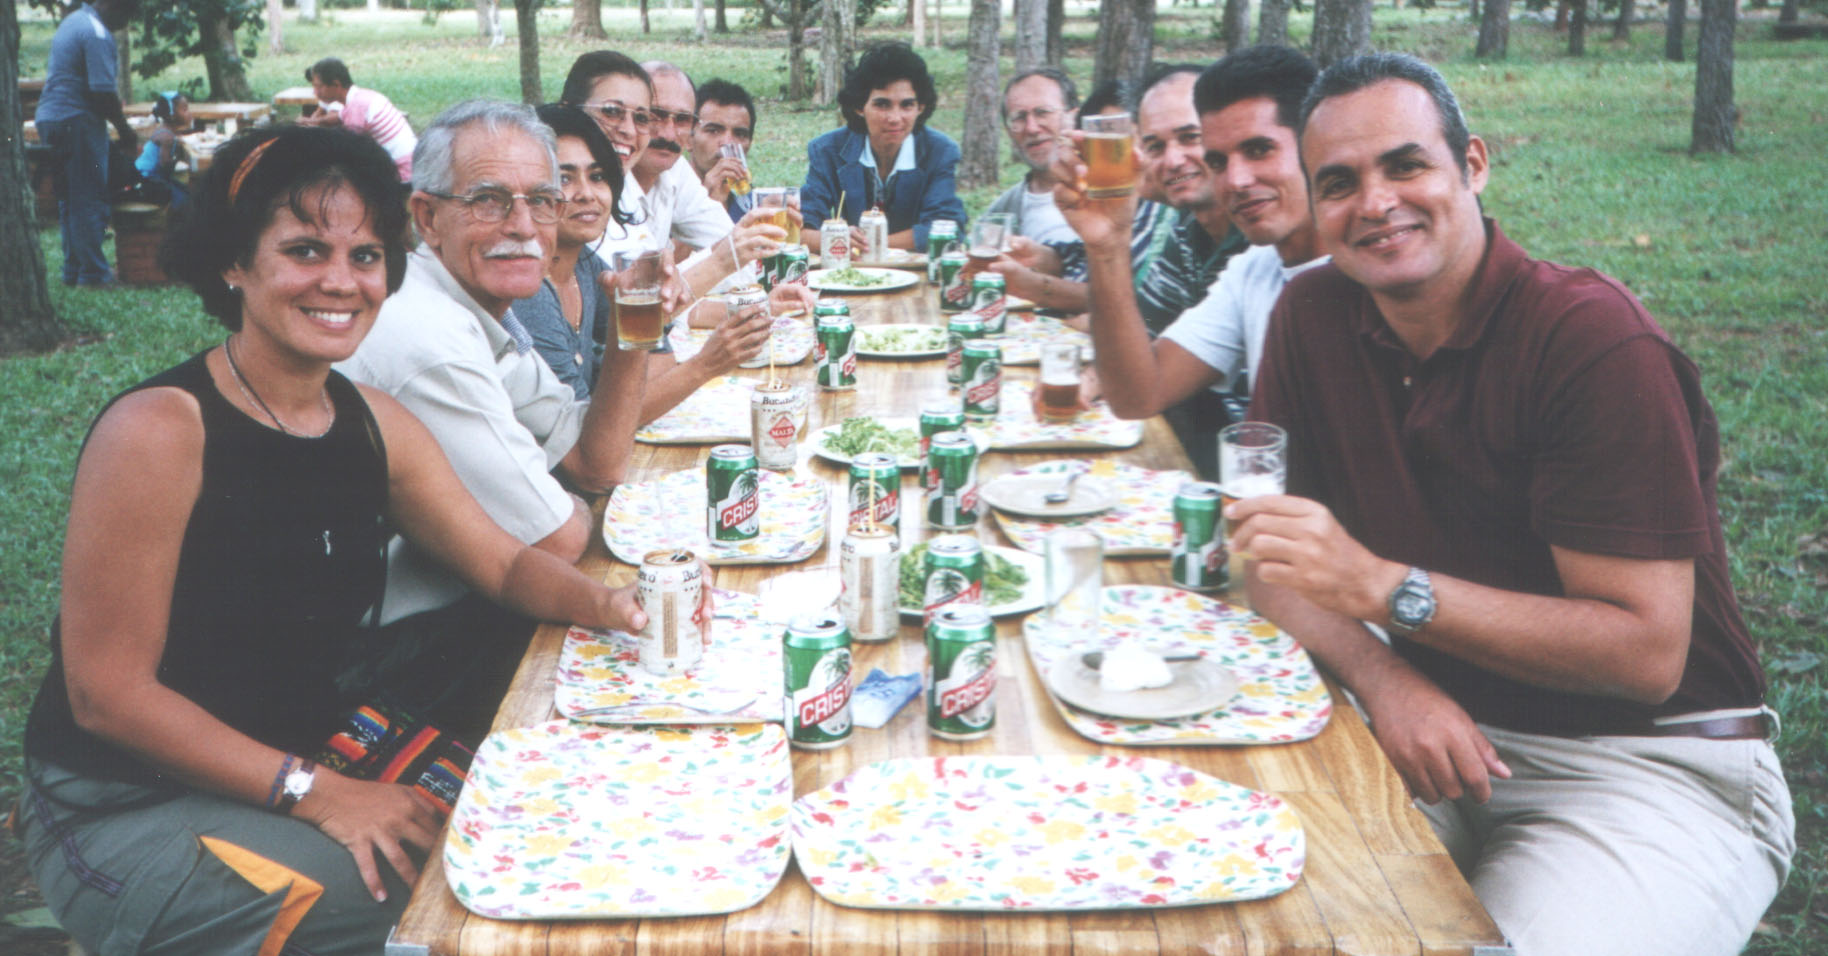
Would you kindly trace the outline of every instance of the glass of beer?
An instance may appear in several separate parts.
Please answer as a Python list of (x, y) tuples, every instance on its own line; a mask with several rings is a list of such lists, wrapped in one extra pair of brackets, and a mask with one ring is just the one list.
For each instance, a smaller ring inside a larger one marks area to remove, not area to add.
[(742, 166), (742, 172), (740, 178), (727, 178), (726, 182), (731, 192), (737, 195), (749, 195), (752, 185), (743, 148), (739, 143), (728, 143), (719, 147), (718, 154), (720, 158), (733, 158)]
[(1086, 181), (1086, 195), (1091, 198), (1118, 198), (1132, 195), (1135, 183), (1135, 170), (1132, 157), (1133, 139), (1133, 122), (1128, 112), (1083, 117), (1084, 138), (1080, 150), (1087, 168)]
[(762, 187), (754, 189), (753, 194), (755, 208), (762, 211), (767, 217), (767, 221), (785, 231), (790, 229), (790, 218), (787, 211), (786, 187)]
[(662, 332), (661, 286), (662, 282), (661, 257), (659, 250), (628, 250), (615, 252), (612, 258), (615, 280), (613, 303), (618, 348), (624, 350), (652, 350), (657, 348)]
[(979, 272), (986, 271), (1007, 245), (1013, 217), (1003, 214), (987, 214), (971, 224), (967, 250), (968, 261), (963, 271), (963, 278), (968, 279)]
[[(1277, 425), (1261, 422), (1240, 422), (1219, 431), (1218, 446), (1222, 509), (1240, 500), (1266, 495), (1283, 494), (1286, 487), (1286, 432)], [(1244, 579), (1244, 556), (1234, 549), (1230, 553), (1232, 587), (1238, 587)], [(1227, 537), (1232, 532), (1227, 523)]]
[(785, 227), (787, 231), (786, 245), (794, 246), (802, 245), (801, 234), (802, 221), (801, 217), (800, 186), (787, 186), (782, 188), (785, 207), (790, 210)]
[(1077, 344), (1068, 342), (1050, 342), (1042, 345), (1039, 351), (1040, 390), (1039, 415), (1044, 422), (1065, 423), (1075, 419), (1078, 412), (1081, 374), (1080, 349)]

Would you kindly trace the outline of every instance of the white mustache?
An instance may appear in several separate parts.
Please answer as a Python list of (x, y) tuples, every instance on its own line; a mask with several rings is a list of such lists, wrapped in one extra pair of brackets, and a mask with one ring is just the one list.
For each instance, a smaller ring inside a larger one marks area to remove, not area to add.
[(537, 239), (519, 240), (505, 239), (498, 242), (484, 252), (484, 258), (512, 258), (524, 256), (543, 259), (544, 255), (543, 248)]

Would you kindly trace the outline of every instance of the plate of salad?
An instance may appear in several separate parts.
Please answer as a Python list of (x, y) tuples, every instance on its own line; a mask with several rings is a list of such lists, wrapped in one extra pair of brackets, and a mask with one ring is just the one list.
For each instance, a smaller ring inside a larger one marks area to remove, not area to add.
[[(1011, 548), (984, 545), (985, 566), (982, 604), (995, 616), (1024, 613), (1041, 608), (1045, 603), (1045, 562), (1042, 556)], [(905, 551), (900, 561), (899, 594), (898, 603), (901, 615), (919, 617), (924, 614), (924, 590), (923, 565), (928, 543), (922, 542)]]
[(898, 269), (849, 266), (837, 269), (817, 269), (807, 272), (807, 281), (810, 288), (820, 291), (859, 293), (889, 291), (904, 288), (920, 281), (925, 277), (915, 272)]
[[(918, 419), (909, 418), (851, 417), (837, 424), (824, 426), (812, 432), (809, 437), (814, 454), (842, 466), (848, 466), (855, 456), (868, 452), (886, 452), (894, 454), (903, 470), (917, 470), (920, 465)], [(967, 429), (982, 455), (987, 446), (985, 439), (974, 430)]]
[(946, 354), (948, 347), (948, 334), (946, 329), (937, 326), (917, 324), (883, 324), (857, 327), (857, 356), (872, 358), (907, 359), (933, 358)]

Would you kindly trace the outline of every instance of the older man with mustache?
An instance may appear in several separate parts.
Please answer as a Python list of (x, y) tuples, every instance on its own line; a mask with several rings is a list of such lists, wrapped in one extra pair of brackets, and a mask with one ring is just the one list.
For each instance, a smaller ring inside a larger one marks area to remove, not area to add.
[[(475, 99), (448, 108), (423, 132), (415, 152), (411, 213), (422, 243), (410, 256), (403, 285), (382, 307), (373, 330), (352, 357), (336, 367), (351, 379), (391, 393), (428, 426), (465, 485), (495, 522), (525, 542), (575, 562), (591, 534), (588, 508), (564, 486), (603, 493), (623, 478), (645, 389), (642, 352), (610, 350), (605, 357), (604, 386), (580, 401), (539, 356), (509, 306), (539, 290), (562, 208), (553, 134), (528, 106)], [(527, 623), (494, 606), (420, 551), (397, 540), (390, 551), (386, 592), (378, 622), (407, 646), (436, 642), (448, 659), (497, 672), (503, 689), (531, 629)], [(477, 705), (491, 708), (496, 697), (485, 696)]]

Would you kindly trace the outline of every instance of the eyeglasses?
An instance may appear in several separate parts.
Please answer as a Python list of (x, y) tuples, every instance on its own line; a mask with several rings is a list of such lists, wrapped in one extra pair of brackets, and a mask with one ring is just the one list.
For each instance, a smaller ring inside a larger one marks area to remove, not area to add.
[(630, 118), (634, 126), (640, 129), (648, 129), (654, 118), (654, 114), (644, 108), (630, 108), (618, 103), (611, 102), (585, 103), (585, 108), (596, 111), (612, 124), (619, 124), (626, 117)]
[(560, 218), (563, 206), (569, 201), (557, 190), (544, 189), (526, 194), (511, 193), (497, 189), (480, 189), (466, 195), (459, 195), (429, 190), (424, 190), (428, 195), (462, 203), (474, 218), (483, 223), (502, 222), (510, 216), (515, 199), (524, 201), (534, 222), (542, 224), (556, 223)]
[(1054, 118), (1060, 115), (1063, 111), (1051, 108), (1038, 108), (1031, 110), (1024, 110), (1007, 116), (1006, 121), (1007, 126), (1012, 129), (1021, 128), (1031, 116), (1037, 123), (1045, 125)]
[(654, 120), (662, 122), (670, 122), (677, 125), (690, 127), (696, 125), (699, 118), (696, 113), (668, 111), (656, 108), (650, 111)]

